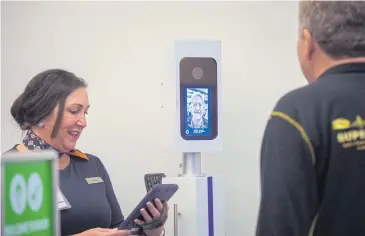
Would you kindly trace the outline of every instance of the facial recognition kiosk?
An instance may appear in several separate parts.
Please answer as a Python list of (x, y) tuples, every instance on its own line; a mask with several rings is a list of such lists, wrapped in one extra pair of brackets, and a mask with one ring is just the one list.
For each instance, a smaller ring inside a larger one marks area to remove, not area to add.
[(175, 45), (175, 57), (177, 96), (175, 149), (183, 153), (182, 158), (182, 173), (175, 177), (166, 177), (162, 179), (162, 183), (174, 183), (179, 185), (179, 190), (169, 201), (170, 211), (168, 220), (165, 225), (167, 236), (225, 236), (225, 230), (224, 201), (222, 183), (215, 177), (201, 173), (201, 152), (217, 152), (222, 150), (221, 100), (221, 41), (178, 41)]
[(57, 206), (57, 197), (58, 175), (57, 167), (58, 155), (52, 151), (43, 151), (41, 152), (10, 152), (2, 155), (1, 162), (1, 172), (2, 176), (1, 181), (1, 203), (2, 207), (1, 218), (2, 218), (1, 231), (2, 236), (18, 235), (37, 236), (60, 236), (59, 212)]

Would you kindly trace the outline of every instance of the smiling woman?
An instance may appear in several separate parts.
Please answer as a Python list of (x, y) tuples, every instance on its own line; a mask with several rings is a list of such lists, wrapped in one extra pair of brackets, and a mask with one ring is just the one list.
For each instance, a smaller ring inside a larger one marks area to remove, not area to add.
[[(58, 69), (51, 69), (38, 74), (29, 82), (24, 91), (14, 102), (11, 108), (11, 114), (22, 130), (27, 132), (21, 144), (16, 144), (10, 151), (39, 151), (51, 148), (59, 153), (59, 176), (60, 180), (59, 193), (62, 202), (67, 203), (59, 206), (61, 213), (61, 235), (96, 236), (124, 236), (130, 234), (128, 230), (115, 230), (123, 222), (124, 218), (115, 194), (107, 171), (99, 158), (93, 155), (84, 153), (76, 149), (76, 144), (83, 130), (87, 126), (86, 115), (90, 106), (88, 98), (86, 81), (67, 71)], [(164, 207), (158, 199), (155, 206), (151, 203), (148, 210), (154, 214), (148, 215), (146, 210), (140, 209), (146, 222), (159, 220), (160, 213), (165, 206), (168, 210), (167, 202)], [(142, 233), (148, 236), (159, 236), (163, 234), (163, 226), (155, 229), (146, 230)], [(136, 225), (145, 223), (137, 221)]]
[(21, 130), (30, 130), (61, 153), (65, 153), (74, 149), (76, 144), (77, 139), (81, 133), (82, 129), (86, 127), (86, 121), (85, 116), (89, 107), (88, 96), (86, 90), (87, 85), (85, 81), (66, 71), (54, 69), (43, 72), (37, 75), (30, 81), (25, 90), (15, 101), (11, 109), (11, 114), (20, 126)]

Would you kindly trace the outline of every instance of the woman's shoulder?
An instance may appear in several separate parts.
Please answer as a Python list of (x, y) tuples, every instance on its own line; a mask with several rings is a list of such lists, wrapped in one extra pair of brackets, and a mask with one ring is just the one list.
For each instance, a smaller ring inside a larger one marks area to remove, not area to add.
[(2, 154), (4, 154), (12, 152), (18, 152), (17, 146), (20, 144), (16, 144), (10, 149), (9, 149)]
[(87, 156), (88, 160), (95, 161), (100, 161), (100, 158), (97, 156), (96, 155), (85, 152), (83, 153)]
[(84, 153), (87, 157), (89, 162), (90, 160), (91, 162), (96, 164), (96, 165), (104, 167), (104, 165), (100, 158), (96, 155), (88, 153)]
[(94, 166), (91, 168), (96, 168), (99, 172), (100, 175), (104, 177), (109, 174), (106, 167), (102, 161), (99, 157), (93, 154), (87, 153), (84, 154), (88, 157), (88, 161), (91, 165), (89, 166)]

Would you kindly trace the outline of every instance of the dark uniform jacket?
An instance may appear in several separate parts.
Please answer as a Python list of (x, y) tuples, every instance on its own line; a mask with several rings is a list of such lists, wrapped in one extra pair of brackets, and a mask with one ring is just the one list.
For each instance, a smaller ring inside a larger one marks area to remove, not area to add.
[(365, 236), (365, 63), (350, 63), (333, 67), (322, 74), (316, 82), (292, 91), (280, 99), (275, 108), (267, 125), (263, 140), (261, 155), (261, 199), (256, 236), (263, 236)]

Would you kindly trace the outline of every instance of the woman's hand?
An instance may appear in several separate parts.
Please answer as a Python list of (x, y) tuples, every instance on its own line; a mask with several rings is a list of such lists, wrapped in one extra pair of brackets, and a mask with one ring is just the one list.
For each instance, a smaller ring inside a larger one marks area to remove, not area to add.
[[(156, 207), (151, 202), (147, 203), (147, 206), (151, 214), (150, 216), (145, 209), (141, 209), (141, 214), (143, 217), (145, 221), (143, 221), (136, 219), (135, 222), (138, 225), (143, 225), (143, 224), (151, 222), (160, 218), (162, 210), (165, 210), (167, 215), (169, 207), (166, 201), (163, 205), (159, 199), (155, 199), (155, 203)], [(155, 229), (149, 230), (144, 230), (144, 233), (148, 236), (160, 236), (164, 229), (164, 225), (160, 227)]]
[(75, 236), (129, 236), (132, 234), (127, 230), (123, 230), (104, 228), (95, 228), (88, 230), (76, 235), (72, 235)]

